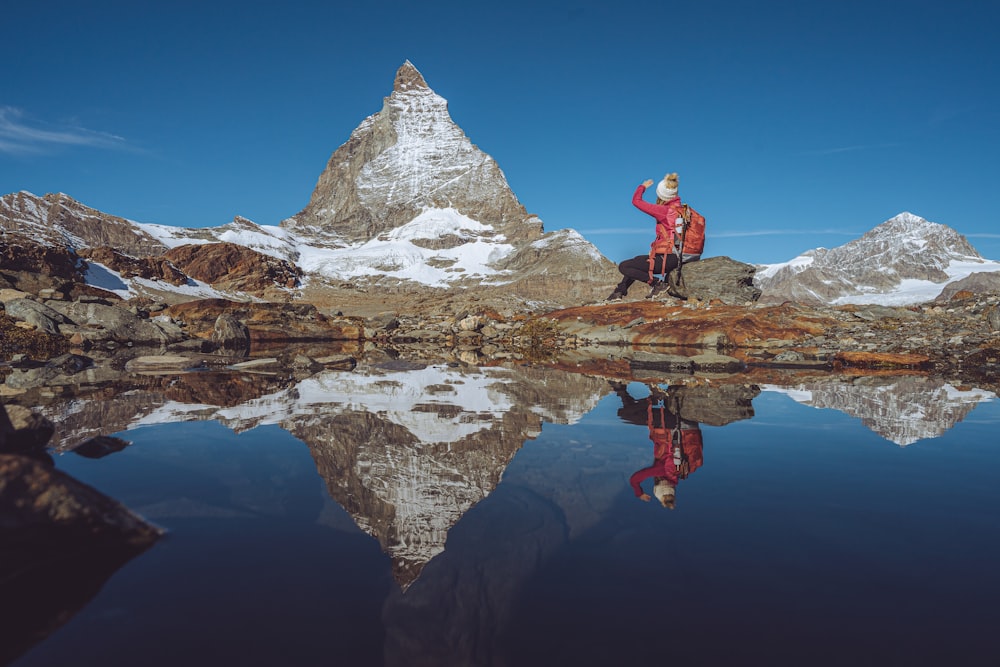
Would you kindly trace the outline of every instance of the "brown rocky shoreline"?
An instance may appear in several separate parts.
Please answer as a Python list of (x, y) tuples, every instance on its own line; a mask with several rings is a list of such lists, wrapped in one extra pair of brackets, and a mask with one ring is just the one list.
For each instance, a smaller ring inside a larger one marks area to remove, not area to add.
[[(540, 312), (517, 310), (514, 304), (455, 300), (439, 311), (419, 313), (417, 308), (386, 310), (366, 315), (345, 315), (341, 309), (327, 316), (312, 304), (244, 303), (215, 299), (145, 309), (86, 296), (70, 304), (23, 296), (0, 317), (3, 344), (0, 351), (8, 369), (37, 366), (68, 352), (99, 359), (116, 350), (143, 357), (168, 355), (188, 358), (225, 353), (242, 359), (273, 357), (279, 365), (292, 363), (283, 349), (304, 345), (335, 345), (348, 356), (373, 348), (431, 356), (461, 355), (471, 361), (488, 364), (506, 360), (556, 363), (561, 356), (574, 358), (641, 355), (696, 359), (688, 366), (693, 372), (707, 353), (719, 358), (729, 372), (763, 367), (834, 372), (846, 369), (895, 370), (944, 375), (995, 388), (1000, 370), (1000, 295), (959, 293), (946, 302), (906, 307), (865, 306), (811, 307), (788, 303), (773, 306), (728, 304), (718, 300), (641, 299)], [(36, 311), (25, 307), (24, 300), (63, 313), (91, 312), (117, 326), (102, 327), (100, 321), (62, 323), (50, 333), (10, 314)], [(360, 304), (354, 312), (372, 311), (372, 304)], [(664, 361), (680, 370), (686, 364)]]

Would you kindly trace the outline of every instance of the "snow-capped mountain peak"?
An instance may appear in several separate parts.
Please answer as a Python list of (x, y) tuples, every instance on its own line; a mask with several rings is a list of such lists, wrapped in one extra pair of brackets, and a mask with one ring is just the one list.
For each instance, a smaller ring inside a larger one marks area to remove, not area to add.
[[(493, 287), (531, 301), (567, 305), (598, 298), (619, 278), (613, 264), (592, 245), (570, 230), (544, 234), (540, 218), (525, 211), (494, 159), (474, 145), (449, 115), (446, 100), (434, 92), (408, 60), (397, 71), (392, 92), (384, 99), (381, 111), (365, 118), (331, 157), (317, 184), (306, 208), (277, 226), (262, 226), (240, 217), (221, 227), (194, 229), (134, 222), (102, 214), (62, 195), (35, 196), (24, 193), (4, 196), (0, 206), (0, 229), (44, 229), (48, 233), (28, 235), (51, 245), (79, 248), (109, 246), (132, 257), (157, 256), (181, 245), (229, 242), (298, 265), (312, 298), (320, 298), (322, 290), (347, 289), (359, 294), (374, 285), (404, 291)], [(127, 298), (136, 292), (123, 288), (116, 291)]]
[(909, 212), (903, 212), (877, 226), (858, 238), (836, 248), (810, 250), (787, 262), (759, 267), (754, 281), (763, 291), (761, 303), (792, 301), (810, 304), (876, 303), (886, 305), (904, 305), (933, 300), (947, 284), (975, 273), (1000, 271), (1000, 263), (984, 259), (963, 236), (948, 226), (928, 221)]

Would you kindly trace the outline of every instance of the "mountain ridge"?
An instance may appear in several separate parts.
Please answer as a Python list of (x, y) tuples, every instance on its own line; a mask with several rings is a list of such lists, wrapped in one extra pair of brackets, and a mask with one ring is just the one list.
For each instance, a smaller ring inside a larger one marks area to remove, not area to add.
[(832, 249), (820, 248), (809, 250), (786, 262), (759, 266), (753, 281), (762, 291), (761, 303), (778, 303), (790, 301), (812, 305), (873, 304), (888, 305), (905, 305), (934, 300), (948, 284), (979, 272), (989, 273), (1000, 271), (1000, 262), (984, 259), (960, 233), (949, 227), (904, 211), (875, 227), (856, 239)]
[[(274, 225), (262, 225), (240, 216), (219, 227), (189, 228), (133, 221), (93, 209), (60, 192), (39, 197), (26, 191), (0, 196), (0, 234), (69, 250), (106, 247), (137, 258), (160, 257), (181, 245), (230, 243), (294, 265), (303, 275), (298, 285), (279, 280), (273, 289), (242, 292), (232, 286), (255, 282), (236, 279), (223, 288), (193, 280), (176, 285), (122, 274), (95, 261), (108, 253), (91, 253), (89, 281), (100, 273), (103, 287), (125, 298), (137, 295), (170, 300), (205, 297), (304, 299), (331, 306), (363, 300), (387, 306), (411, 295), (419, 299), (449, 293), (519, 302), (530, 307), (562, 307), (599, 301), (620, 278), (613, 263), (574, 229), (546, 232), (538, 216), (528, 213), (512, 192), (499, 165), (476, 146), (450, 117), (446, 100), (435, 93), (409, 59), (397, 70), (391, 93), (383, 99), (382, 109), (364, 119), (331, 155), (304, 209)], [(938, 298), (953, 284), (972, 291), (994, 288), (1000, 264), (984, 258), (955, 230), (904, 211), (841, 247), (812, 249), (785, 263), (758, 266), (753, 281), (762, 291), (761, 303), (797, 302), (812, 305), (872, 304), (905, 305)]]
[[(407, 60), (397, 72), (392, 93), (384, 99), (382, 110), (363, 120), (345, 143), (334, 151), (305, 209), (275, 226), (261, 225), (239, 216), (224, 226), (195, 229), (132, 221), (104, 214), (63, 195), (36, 196), (26, 192), (3, 196), (0, 206), (0, 228), (46, 244), (74, 248), (105, 246), (136, 257), (158, 256), (186, 244), (233, 243), (296, 265), (304, 272), (300, 286), (286, 289), (286, 299), (302, 298), (330, 304), (389, 293), (425, 296), (442, 291), (462, 290), (470, 295), (502, 292), (525, 303), (558, 306), (599, 299), (618, 278), (614, 265), (574, 229), (545, 233), (541, 220), (523, 209), (493, 158), (479, 150), (450, 118), (445, 100), (432, 91), (417, 69)], [(98, 267), (113, 276), (120, 297), (190, 298), (192, 285), (148, 284), (117, 274), (108, 267)], [(193, 282), (197, 296), (226, 296)], [(246, 294), (232, 293), (231, 298), (246, 298)]]

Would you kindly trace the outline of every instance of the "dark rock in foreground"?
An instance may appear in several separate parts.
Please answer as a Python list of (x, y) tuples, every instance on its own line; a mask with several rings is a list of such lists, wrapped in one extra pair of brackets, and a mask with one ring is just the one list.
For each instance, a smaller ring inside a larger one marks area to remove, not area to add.
[(0, 664), (7, 664), (64, 623), (99, 591), (104, 582), (123, 564), (155, 543), (163, 532), (109, 497), (54, 468), (44, 452), (44, 445), (53, 432), (52, 424), (23, 407), (8, 406), (0, 410), (0, 615), (4, 620), (4, 641), (0, 642)]

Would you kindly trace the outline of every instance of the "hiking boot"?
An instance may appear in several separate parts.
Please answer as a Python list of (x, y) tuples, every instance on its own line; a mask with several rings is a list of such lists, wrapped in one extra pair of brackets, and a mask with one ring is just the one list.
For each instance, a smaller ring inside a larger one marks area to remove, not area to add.
[(656, 297), (661, 293), (666, 290), (667, 290), (668, 286), (666, 282), (658, 279), (651, 285), (651, 290), (649, 294), (646, 298), (651, 299)]
[(606, 302), (612, 302), (619, 301), (623, 299), (625, 295), (620, 292), (616, 290), (607, 297)]

